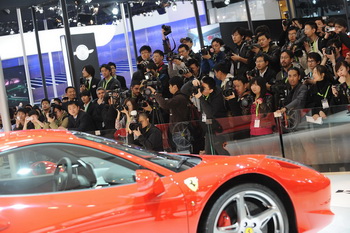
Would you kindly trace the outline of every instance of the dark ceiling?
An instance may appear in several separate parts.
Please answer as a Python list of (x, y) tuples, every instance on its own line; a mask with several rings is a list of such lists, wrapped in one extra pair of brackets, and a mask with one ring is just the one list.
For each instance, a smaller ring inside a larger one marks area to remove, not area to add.
[[(159, 14), (163, 14), (167, 11), (165, 9), (175, 2), (175, 0), (145, 0), (141, 1), (105, 0), (66, 0), (68, 14), (70, 26), (73, 27), (79, 25), (92, 25), (111, 24), (121, 19), (120, 9), (118, 14), (112, 12), (114, 7), (121, 8), (116, 3), (128, 2), (130, 4), (132, 15), (137, 15), (157, 10)], [(33, 30), (31, 8), (35, 6), (38, 25), (38, 30), (44, 30), (44, 20), (46, 18), (48, 29), (50, 29), (62, 27), (62, 20), (59, 0), (0, 0), (0, 35), (18, 34), (18, 26), (16, 8), (20, 8), (23, 24), (24, 32), (31, 31)], [(128, 13), (126, 11), (126, 17), (128, 17)]]

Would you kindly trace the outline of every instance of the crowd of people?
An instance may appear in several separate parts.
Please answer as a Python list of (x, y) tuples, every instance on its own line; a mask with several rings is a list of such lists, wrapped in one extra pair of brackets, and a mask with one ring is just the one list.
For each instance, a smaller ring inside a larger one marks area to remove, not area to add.
[[(140, 55), (137, 60), (137, 70), (132, 76), (130, 87), (128, 88), (124, 77), (116, 75), (116, 65), (112, 62), (100, 66), (101, 79), (96, 75), (94, 67), (87, 65), (82, 68), (81, 85), (79, 91), (72, 87), (67, 87), (63, 99), (42, 99), (40, 107), (27, 105), (17, 110), (15, 114), (14, 130), (37, 129), (66, 129), (88, 132), (103, 131), (106, 137), (114, 137), (116, 131), (126, 129), (126, 142), (139, 145), (150, 150), (163, 151), (162, 131), (154, 125), (169, 123), (169, 136), (171, 149), (176, 151), (176, 146), (171, 140), (174, 133), (176, 123), (196, 120), (204, 124), (192, 124), (193, 144), (191, 153), (228, 154), (224, 147), (225, 139), (219, 134), (222, 129), (217, 119), (227, 117), (250, 116), (250, 136), (254, 137), (273, 133), (274, 127), (273, 112), (287, 114), (296, 109), (311, 108), (314, 119), (324, 118), (333, 113), (331, 106), (349, 105), (350, 97), (350, 39), (347, 33), (347, 21), (341, 18), (331, 18), (325, 21), (321, 18), (303, 23), (299, 19), (283, 20), (281, 35), (277, 41), (272, 41), (270, 30), (266, 25), (260, 26), (253, 32), (241, 27), (235, 28), (232, 32), (234, 47), (230, 48), (219, 38), (214, 38), (210, 45), (203, 48), (197, 54), (192, 50), (193, 42), (189, 37), (182, 38), (176, 52), (170, 48), (166, 30), (162, 29), (164, 50), (152, 50), (150, 46), (144, 45), (139, 49)], [(209, 125), (212, 131), (208, 133)]]

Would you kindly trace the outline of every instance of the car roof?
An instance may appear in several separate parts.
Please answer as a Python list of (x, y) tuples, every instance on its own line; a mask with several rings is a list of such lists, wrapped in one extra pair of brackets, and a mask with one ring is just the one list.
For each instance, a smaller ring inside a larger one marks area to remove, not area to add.
[(39, 143), (54, 142), (71, 142), (74, 138), (74, 141), (79, 140), (84, 140), (78, 138), (69, 131), (65, 130), (54, 130), (44, 129), (42, 130), (33, 130), (15, 131), (0, 133), (0, 151), (6, 150), (10, 148), (27, 145)]

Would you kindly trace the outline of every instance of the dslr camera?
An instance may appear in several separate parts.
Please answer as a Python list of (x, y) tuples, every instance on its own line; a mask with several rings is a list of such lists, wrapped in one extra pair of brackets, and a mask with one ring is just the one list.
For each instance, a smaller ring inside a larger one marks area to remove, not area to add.
[(180, 75), (183, 75), (188, 73), (192, 71), (187, 67), (184, 67), (179, 70), (178, 71)]
[(328, 55), (331, 55), (332, 53), (335, 54), (335, 47), (333, 46), (329, 46), (325, 49), (325, 53)]
[(172, 32), (171, 27), (172, 26), (163, 25), (160, 27), (164, 30), (164, 34), (163, 32), (164, 36), (170, 35), (169, 34)]
[(230, 96), (234, 94), (237, 98), (238, 95), (235, 89), (235, 87), (233, 83), (233, 79), (231, 77), (227, 83), (226, 82), (225, 89), (223, 91), (223, 95), (226, 97)]
[(200, 53), (201, 55), (205, 55), (212, 54), (212, 47), (210, 46), (203, 46), (205, 47), (201, 48)]

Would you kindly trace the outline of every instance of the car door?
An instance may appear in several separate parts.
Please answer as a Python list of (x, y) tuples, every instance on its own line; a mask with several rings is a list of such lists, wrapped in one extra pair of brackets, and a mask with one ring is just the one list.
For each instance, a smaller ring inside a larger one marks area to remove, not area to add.
[[(139, 165), (129, 161), (102, 151), (77, 145), (54, 143), (47, 143), (13, 149), (0, 154), (0, 231), (7, 232), (120, 232), (188, 232), (187, 216), (183, 194), (177, 185), (167, 177), (160, 177), (155, 173), (148, 170), (138, 170)], [(67, 164), (70, 160), (72, 172), (70, 182), (65, 183)], [(149, 177), (153, 177), (160, 189), (154, 189), (154, 183), (147, 182)], [(144, 173), (144, 180), (140, 182), (135, 182), (135, 177), (141, 178)]]

